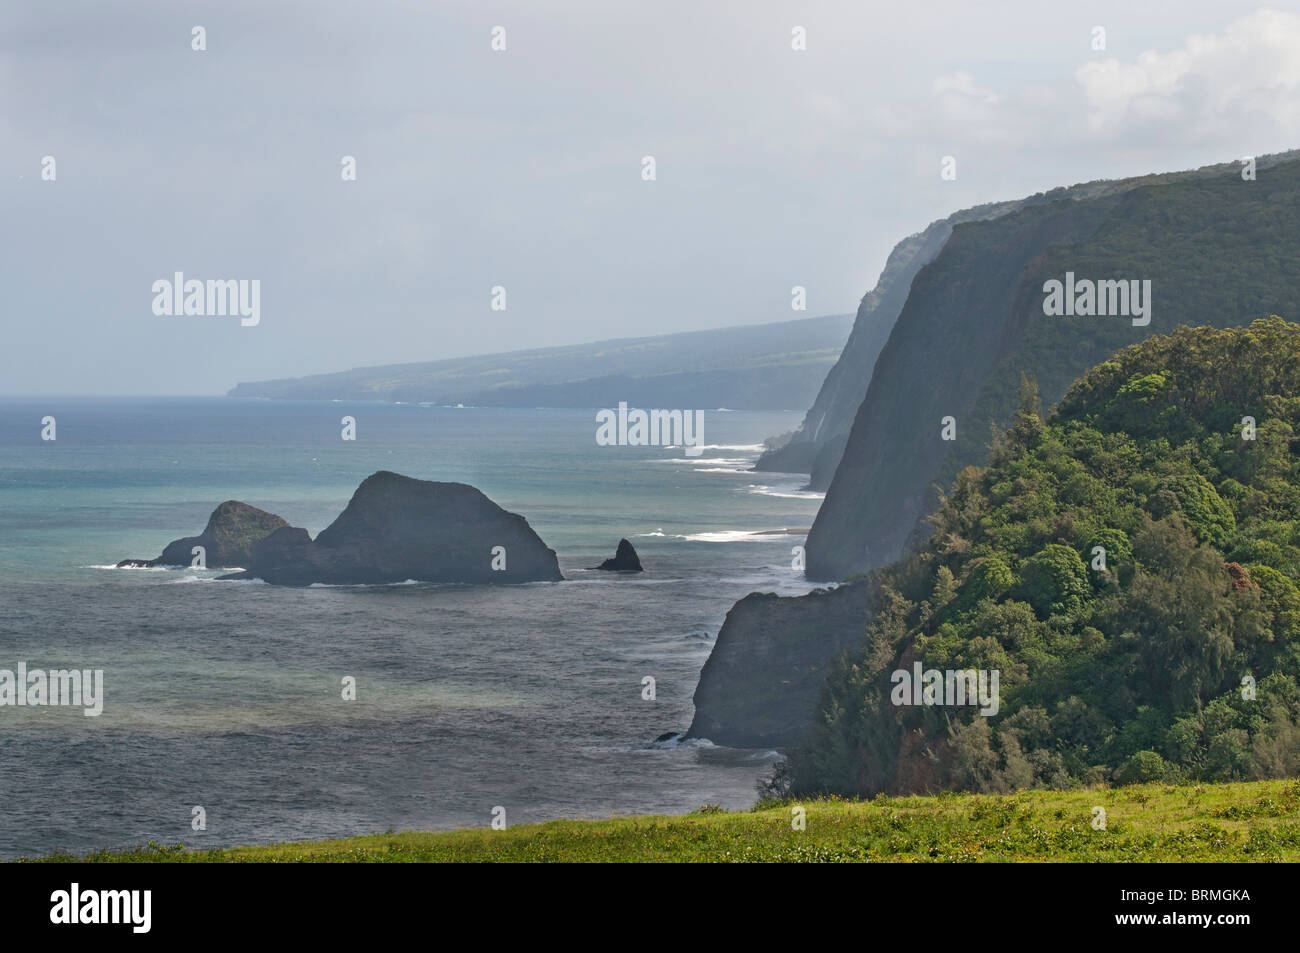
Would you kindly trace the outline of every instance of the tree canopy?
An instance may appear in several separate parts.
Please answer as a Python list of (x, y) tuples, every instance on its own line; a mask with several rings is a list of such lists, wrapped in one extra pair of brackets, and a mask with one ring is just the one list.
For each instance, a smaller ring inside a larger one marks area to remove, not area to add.
[[(931, 520), (934, 532), (913, 555), (875, 574), (873, 608), (861, 648), (831, 670), (808, 742), (793, 752), (775, 786), (796, 793), (876, 794), (954, 789), (1000, 791), (1023, 787), (1193, 779), (1218, 780), (1296, 775), (1300, 766), (1300, 326), (1273, 316), (1240, 328), (1186, 328), (1127, 347), (1077, 380), (1048, 420), (1041, 418), (1032, 384), (1022, 385), (1021, 409), (994, 445), (988, 467), (963, 469)], [(998, 670), (1001, 699), (995, 716), (952, 704), (897, 706), (890, 699), (891, 674), (918, 662), (926, 669)]]

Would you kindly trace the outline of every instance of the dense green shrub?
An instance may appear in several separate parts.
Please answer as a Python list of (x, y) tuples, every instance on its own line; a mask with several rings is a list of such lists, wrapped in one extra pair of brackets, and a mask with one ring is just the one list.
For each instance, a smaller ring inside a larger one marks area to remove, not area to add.
[[(793, 752), (783, 776), (794, 793), (892, 793), (956, 788), (990, 791), (1090, 783), (1261, 778), (1300, 773), (1300, 438), (1300, 327), (1275, 317), (1238, 329), (1188, 328), (1126, 348), (1079, 379), (1046, 422), (1037, 416), (1030, 391), (1007, 432), (996, 442), (988, 468), (963, 470), (932, 520), (933, 534), (914, 555), (875, 574), (876, 598), (862, 653), (831, 670), (808, 742)], [(996, 669), (1001, 677), (998, 712), (984, 717), (969, 705), (896, 705), (891, 699), (891, 675), (918, 662), (926, 669)]]

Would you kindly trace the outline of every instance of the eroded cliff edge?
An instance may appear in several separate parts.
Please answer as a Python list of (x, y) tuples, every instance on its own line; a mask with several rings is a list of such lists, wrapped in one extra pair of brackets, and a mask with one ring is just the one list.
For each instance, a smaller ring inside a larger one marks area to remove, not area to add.
[(800, 742), (812, 720), (828, 665), (842, 653), (859, 648), (867, 622), (868, 585), (864, 582), (818, 590), (797, 598), (755, 593), (737, 602), (727, 615), (694, 694), (695, 714), (686, 737), (706, 738), (716, 744), (737, 747), (789, 747)]

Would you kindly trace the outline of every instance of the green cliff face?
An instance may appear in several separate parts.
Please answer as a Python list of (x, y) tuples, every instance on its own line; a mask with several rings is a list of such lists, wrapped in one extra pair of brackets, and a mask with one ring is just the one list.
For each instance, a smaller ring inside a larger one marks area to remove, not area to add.
[[(1117, 195), (1143, 187), (1235, 174), (1238, 166), (1227, 164), (1180, 172), (1152, 174), (1120, 180), (1101, 180), (1055, 189), (1017, 200), (990, 203), (961, 210), (900, 241), (892, 251), (874, 289), (863, 296), (848, 340), (797, 431), (786, 445), (761, 457), (755, 468), (761, 470), (810, 473), (809, 488), (826, 491), (844, 453), (858, 410), (867, 394), (875, 365), (908, 299), (910, 289), (919, 272), (941, 253), (955, 228), (965, 223), (993, 221), (1003, 216), (1062, 200), (1087, 201)], [(1267, 168), (1294, 157), (1294, 153), (1259, 158), (1260, 168)]]
[[(934, 532), (913, 555), (878, 572), (864, 647), (831, 670), (807, 744), (794, 751), (786, 778), (794, 792), (879, 793), (963, 789), (980, 791), (1104, 782), (1219, 780), (1295, 776), (1300, 767), (1300, 326), (1272, 317), (1239, 329), (1187, 328), (1128, 347), (1100, 364), (1071, 387), (1052, 417), (1043, 422), (1030, 386), (1023, 388), (1011, 428), (997, 442), (988, 468), (965, 468), (931, 521)], [(998, 674), (997, 700), (984, 714), (941, 690), (931, 700), (910, 692), (916, 674), (967, 670)], [(1237, 292), (1249, 301), (1251, 272), (1246, 272)], [(1212, 204), (1218, 186), (1206, 186), (1200, 200)]]
[[(1090, 197), (1032, 205), (993, 220), (958, 224), (938, 257), (915, 276), (905, 305), (875, 364), (842, 457), (807, 543), (809, 577), (838, 580), (897, 559), (936, 503), (935, 487), (948, 485), (962, 467), (986, 461), (991, 430), (1010, 419), (1022, 374), (1035, 379), (1046, 405), (1059, 400), (1072, 380), (1122, 347), (1181, 325), (1235, 326), (1268, 314), (1300, 318), (1300, 266), (1291, 241), (1300, 231), (1300, 162), (1291, 155), (1260, 161), (1257, 181), (1242, 181), (1237, 164), (1101, 187)], [(1084, 280), (1138, 279), (1151, 281), (1153, 308), (1150, 324), (1138, 327), (1125, 317), (1044, 315), (1044, 281), (1064, 278), (1068, 271)], [(956, 440), (940, 439), (943, 418), (954, 418)]]

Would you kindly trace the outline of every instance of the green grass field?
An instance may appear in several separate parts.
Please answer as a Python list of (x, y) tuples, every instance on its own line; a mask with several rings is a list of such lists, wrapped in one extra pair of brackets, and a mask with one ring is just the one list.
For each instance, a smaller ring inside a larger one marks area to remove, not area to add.
[[(806, 829), (791, 829), (794, 803), (733, 813), (710, 807), (686, 816), (650, 816), (591, 821), (559, 821), (498, 831), (484, 828), (437, 833), (387, 833), (330, 841), (280, 844), (211, 851), (159, 845), (81, 857), (54, 855), (47, 861), (144, 862), (471, 862), (752, 861), (775, 862), (931, 861), (1258, 862), (1300, 861), (1300, 780), (1177, 786), (1152, 784), (1110, 789), (1024, 792), (1006, 796), (944, 794), (932, 797), (879, 798), (869, 801), (804, 801)], [(1105, 829), (1094, 829), (1094, 807), (1105, 808)]]

